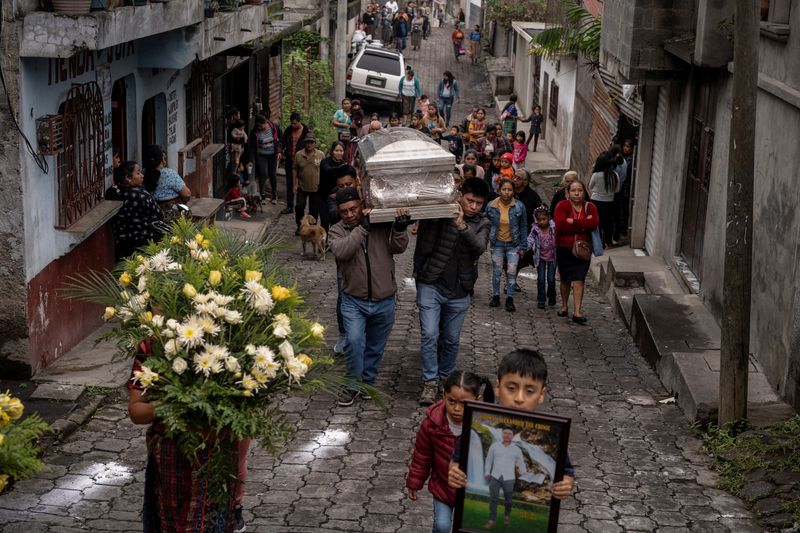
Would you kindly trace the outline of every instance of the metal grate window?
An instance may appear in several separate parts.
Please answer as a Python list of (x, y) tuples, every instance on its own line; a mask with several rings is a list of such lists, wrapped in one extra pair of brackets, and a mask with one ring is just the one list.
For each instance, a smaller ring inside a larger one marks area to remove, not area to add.
[(58, 188), (58, 218), (56, 227), (61, 229), (68, 228), (103, 200), (105, 184), (104, 174), (105, 160), (105, 140), (103, 122), (104, 113), (101, 90), (95, 81), (87, 84), (72, 86), (60, 111), (63, 118), (63, 147), (56, 157)]
[(558, 105), (558, 100), (559, 88), (555, 80), (552, 80), (550, 84), (550, 94), (548, 115), (550, 120), (552, 121), (553, 125), (557, 125)]
[(186, 88), (186, 93), (188, 106), (186, 115), (187, 119), (187, 143), (197, 138), (202, 139), (202, 147), (207, 146), (212, 140), (212, 75), (209, 61), (196, 61), (192, 66), (191, 76)]

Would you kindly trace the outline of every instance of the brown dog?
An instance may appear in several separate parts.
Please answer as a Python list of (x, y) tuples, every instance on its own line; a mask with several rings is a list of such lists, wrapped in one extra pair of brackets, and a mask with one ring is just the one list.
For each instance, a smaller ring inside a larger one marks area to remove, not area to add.
[(247, 203), (247, 209), (250, 213), (254, 213), (258, 211), (264, 212), (263, 211), (262, 201), (260, 195), (256, 195), (244, 194), (243, 196)]
[(316, 219), (309, 214), (304, 216), (301, 220), (300, 230), (299, 234), (302, 242), (302, 251), (301, 255), (305, 256), (307, 243), (311, 243), (314, 255), (321, 260), (325, 260), (326, 244), (327, 235), (325, 229), (318, 225)]

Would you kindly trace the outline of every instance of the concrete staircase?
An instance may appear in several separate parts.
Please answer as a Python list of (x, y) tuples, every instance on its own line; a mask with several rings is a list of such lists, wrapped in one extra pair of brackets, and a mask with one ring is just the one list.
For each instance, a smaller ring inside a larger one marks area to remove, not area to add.
[[(665, 387), (671, 392), (689, 420), (704, 424), (717, 421), (718, 408), (721, 329), (714, 318), (697, 295), (691, 292), (684, 281), (661, 259), (645, 255), (642, 251), (628, 248), (617, 248), (600, 258), (593, 258), (592, 272), (598, 283), (628, 328), (643, 356), (657, 371)], [(757, 360), (751, 356), (748, 389), (748, 418), (756, 425), (766, 425), (788, 419), (794, 414), (793, 409), (779, 398), (768, 382)]]

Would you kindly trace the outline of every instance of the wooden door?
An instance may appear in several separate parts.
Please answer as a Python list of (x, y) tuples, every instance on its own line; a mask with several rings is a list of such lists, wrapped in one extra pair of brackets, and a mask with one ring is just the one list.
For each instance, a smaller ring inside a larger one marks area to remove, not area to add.
[(142, 116), (142, 150), (146, 150), (147, 147), (156, 143), (156, 119), (155, 102), (154, 98), (147, 99), (143, 105)]
[(685, 177), (684, 203), (680, 249), (680, 253), (698, 280), (702, 281), (702, 264), (709, 186), (712, 167), (714, 136), (714, 127), (717, 98), (717, 75), (702, 74), (696, 82), (694, 92), (694, 107), (690, 129), (689, 146), (689, 160)]

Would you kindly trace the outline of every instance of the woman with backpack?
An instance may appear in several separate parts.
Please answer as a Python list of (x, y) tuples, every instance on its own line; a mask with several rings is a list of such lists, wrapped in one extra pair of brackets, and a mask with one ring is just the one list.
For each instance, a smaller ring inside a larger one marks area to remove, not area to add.
[(439, 114), (445, 121), (446, 126), (449, 127), (450, 125), (451, 114), (453, 105), (460, 97), (459, 87), (453, 75), (450, 71), (445, 71), (438, 86), (437, 93), (439, 104)]

